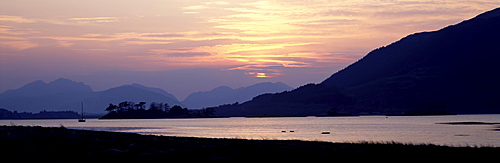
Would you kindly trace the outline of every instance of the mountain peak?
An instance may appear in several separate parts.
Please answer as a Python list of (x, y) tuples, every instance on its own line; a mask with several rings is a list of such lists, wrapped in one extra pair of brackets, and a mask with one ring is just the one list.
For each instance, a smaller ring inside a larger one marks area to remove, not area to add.
[(53, 85), (64, 83), (77, 83), (74, 81), (69, 79), (63, 78), (59, 78), (53, 81), (48, 83), (49, 84), (55, 84)]
[(41, 80), (37, 80), (35, 81), (34, 81), (25, 85), (22, 87), (20, 88), (27, 87), (36, 87), (45, 86), (48, 84)]
[(82, 82), (76, 82), (68, 79), (62, 78), (58, 79), (48, 83), (46, 83), (41, 80), (37, 80), (33, 82), (27, 84), (17, 89), (8, 90), (2, 93), (5, 96), (23, 96), (27, 97), (36, 96), (41, 96), (54, 94), (68, 92), (93, 92), (90, 86), (87, 85)]
[(139, 87), (147, 87), (143, 85), (138, 83), (134, 83), (129, 85), (132, 85), (130, 86)]
[(178, 100), (175, 96), (160, 88), (157, 88), (145, 86), (141, 84), (137, 83), (134, 83), (130, 85), (125, 85), (127, 86), (131, 86), (137, 88), (138, 88), (149, 91), (157, 93), (167, 97), (176, 101), (178, 101)]
[(52, 89), (58, 92), (93, 92), (93, 91), (90, 86), (87, 85), (82, 82), (76, 82), (72, 80), (64, 78), (59, 78), (47, 84), (51, 90)]
[(38, 92), (43, 91), (46, 89), (47, 85), (47, 83), (46, 83), (41, 80), (38, 80), (31, 82), (17, 89), (11, 89), (1, 93), (2, 95), (9, 96), (25, 96), (30, 94), (33, 95), (33, 91)]
[(217, 92), (225, 92), (231, 91), (235, 90), (230, 87), (226, 86), (220, 86), (218, 87), (213, 89), (210, 91)]

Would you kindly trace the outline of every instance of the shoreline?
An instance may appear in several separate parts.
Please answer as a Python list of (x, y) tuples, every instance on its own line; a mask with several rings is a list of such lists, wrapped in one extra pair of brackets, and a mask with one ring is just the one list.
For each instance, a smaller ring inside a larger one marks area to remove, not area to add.
[[(123, 119), (194, 119), (217, 118), (276, 118), (299, 117), (355, 117), (374, 116), (397, 117), (407, 117), (430, 116), (449, 116), (472, 115), (500, 115), (500, 113), (495, 113), (491, 114), (485, 113), (475, 113), (471, 114), (424, 114), (420, 115), (414, 114), (360, 114), (332, 115), (320, 115), (298, 116), (225, 116), (203, 117), (167, 117), (145, 118), (102, 118), (102, 116), (97, 117), (97, 116), (90, 117), (84, 116), (84, 119), (100, 119), (104, 120)], [(62, 119), (79, 119), (74, 117), (52, 118), (9, 118), (1, 117), (0, 120), (39, 120)]]
[(132, 133), (80, 130), (69, 129), (61, 127), (0, 126), (0, 142), (5, 150), (4, 156), (17, 157), (41, 161), (61, 162), (77, 159), (81, 161), (103, 160), (114, 161), (121, 160), (129, 162), (131, 160), (144, 160), (175, 159), (195, 161), (230, 161), (253, 160), (292, 160), (301, 159), (314, 160), (333, 159), (344, 154), (379, 154), (383, 155), (388, 154), (402, 156), (414, 156), (422, 154), (435, 157), (452, 157), (458, 154), (467, 154), (466, 156), (479, 156), (483, 158), (490, 157), (494, 158), (500, 151), (500, 147), (477, 146), (461, 147), (456, 147), (428, 144), (407, 144), (395, 142), (350, 142), (340, 143), (294, 140), (255, 140), (220, 138), (203, 138), (144, 135)]

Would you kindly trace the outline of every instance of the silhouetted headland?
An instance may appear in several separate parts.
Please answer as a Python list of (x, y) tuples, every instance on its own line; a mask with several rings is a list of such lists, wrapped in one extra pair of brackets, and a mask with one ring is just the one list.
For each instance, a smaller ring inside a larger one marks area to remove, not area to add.
[(189, 110), (180, 106), (176, 105), (170, 107), (168, 103), (160, 103), (152, 102), (149, 106), (149, 108), (146, 108), (146, 102), (140, 102), (137, 104), (131, 101), (124, 101), (116, 105), (110, 103), (108, 107), (104, 110), (109, 112), (99, 119), (138, 119), (161, 118), (208, 118), (215, 117), (214, 110), (213, 108), (206, 108), (195, 110)]

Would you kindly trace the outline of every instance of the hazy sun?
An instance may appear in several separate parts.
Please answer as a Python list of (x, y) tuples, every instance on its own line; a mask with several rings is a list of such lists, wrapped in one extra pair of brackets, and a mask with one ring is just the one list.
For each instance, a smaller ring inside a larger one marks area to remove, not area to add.
[(267, 73), (256, 73), (256, 76), (255, 77), (259, 78), (263, 78), (270, 77), (265, 74)]

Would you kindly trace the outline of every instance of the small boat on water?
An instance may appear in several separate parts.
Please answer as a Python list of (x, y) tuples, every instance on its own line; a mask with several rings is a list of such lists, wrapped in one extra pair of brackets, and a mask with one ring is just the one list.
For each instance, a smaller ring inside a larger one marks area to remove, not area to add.
[(82, 117), (84, 116), (83, 113), (84, 115), (83, 110), (83, 101), (81, 104), (81, 118), (77, 120), (79, 121), (77, 122), (86, 122), (86, 120)]

